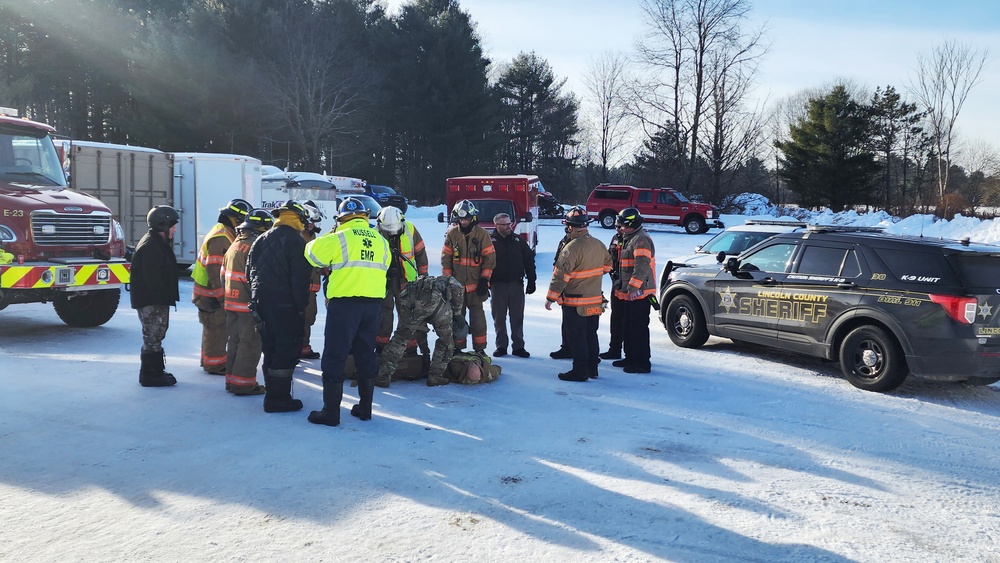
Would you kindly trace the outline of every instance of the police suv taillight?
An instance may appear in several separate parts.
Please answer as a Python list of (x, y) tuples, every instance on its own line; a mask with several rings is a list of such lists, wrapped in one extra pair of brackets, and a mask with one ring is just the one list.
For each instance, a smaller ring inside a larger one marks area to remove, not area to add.
[(977, 298), (946, 295), (929, 294), (929, 297), (932, 302), (941, 305), (949, 317), (960, 323), (967, 324), (972, 324), (975, 320), (977, 309)]

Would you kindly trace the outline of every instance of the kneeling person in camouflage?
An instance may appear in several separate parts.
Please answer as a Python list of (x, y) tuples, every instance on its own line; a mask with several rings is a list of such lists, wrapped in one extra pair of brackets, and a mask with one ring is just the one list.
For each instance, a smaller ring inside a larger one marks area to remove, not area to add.
[(400, 321), (398, 327), (380, 357), (378, 374), (375, 383), (379, 387), (387, 388), (409, 341), (419, 332), (428, 332), (428, 323), (434, 328), (437, 338), (427, 378), (427, 386), (445, 385), (450, 381), (443, 375), (454, 352), (453, 322), (459, 321), (466, 326), (462, 317), (465, 289), (455, 278), (448, 276), (433, 277), (422, 276), (408, 283), (399, 296)]

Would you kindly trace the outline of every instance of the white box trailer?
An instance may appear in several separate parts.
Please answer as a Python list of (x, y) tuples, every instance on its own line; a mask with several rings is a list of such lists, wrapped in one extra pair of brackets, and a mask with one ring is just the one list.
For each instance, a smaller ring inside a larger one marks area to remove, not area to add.
[(147, 211), (155, 205), (170, 205), (179, 211), (180, 219), (174, 240), (174, 251), (179, 264), (190, 265), (195, 262), (201, 241), (216, 222), (219, 209), (233, 198), (244, 198), (256, 207), (261, 203), (261, 163), (258, 159), (241, 155), (206, 153), (168, 153), (148, 148), (73, 140), (70, 146), (70, 176), (73, 189), (93, 195), (106, 203), (122, 224), (127, 244), (135, 245), (147, 229), (145, 219)]
[(240, 155), (205, 153), (172, 153), (173, 159), (173, 205), (180, 213), (180, 222), (174, 239), (175, 253), (179, 264), (193, 264), (196, 260), (200, 244), (204, 237), (217, 222), (220, 208), (233, 199), (240, 198), (247, 200), (255, 207), (261, 206), (261, 160)]

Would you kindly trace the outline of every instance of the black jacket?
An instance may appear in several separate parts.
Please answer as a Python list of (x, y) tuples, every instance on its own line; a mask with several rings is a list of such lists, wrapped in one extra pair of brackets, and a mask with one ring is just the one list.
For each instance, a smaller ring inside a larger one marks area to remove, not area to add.
[(175, 305), (179, 298), (178, 278), (179, 274), (177, 262), (171, 244), (156, 232), (150, 229), (140, 240), (133, 254), (130, 271), (130, 298), (132, 308), (137, 309), (151, 305)]
[(286, 225), (277, 225), (259, 236), (254, 242), (249, 252), (246, 271), (253, 300), (259, 303), (266, 303), (276, 305), (291, 305), (298, 312), (304, 311), (308, 303), (310, 279), (314, 268), (304, 256), (305, 241), (298, 230)]
[(491, 233), (496, 257), (496, 265), (490, 280), (494, 282), (520, 282), (525, 276), (529, 282), (536, 282), (535, 255), (524, 239), (514, 232), (507, 237), (501, 237), (495, 231)]

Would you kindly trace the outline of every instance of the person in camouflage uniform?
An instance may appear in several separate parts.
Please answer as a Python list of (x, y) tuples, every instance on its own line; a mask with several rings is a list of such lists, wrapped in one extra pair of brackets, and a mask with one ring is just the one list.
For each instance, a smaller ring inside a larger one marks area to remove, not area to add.
[(408, 283), (400, 295), (400, 323), (380, 358), (378, 374), (375, 381), (376, 387), (389, 387), (393, 375), (410, 339), (418, 332), (428, 332), (427, 323), (433, 327), (437, 335), (434, 352), (427, 375), (427, 386), (446, 385), (449, 381), (444, 374), (453, 355), (455, 339), (459, 336), (453, 329), (454, 324), (461, 324), (467, 334), (467, 326), (462, 315), (465, 297), (465, 288), (455, 278), (448, 276), (433, 277), (422, 276)]

